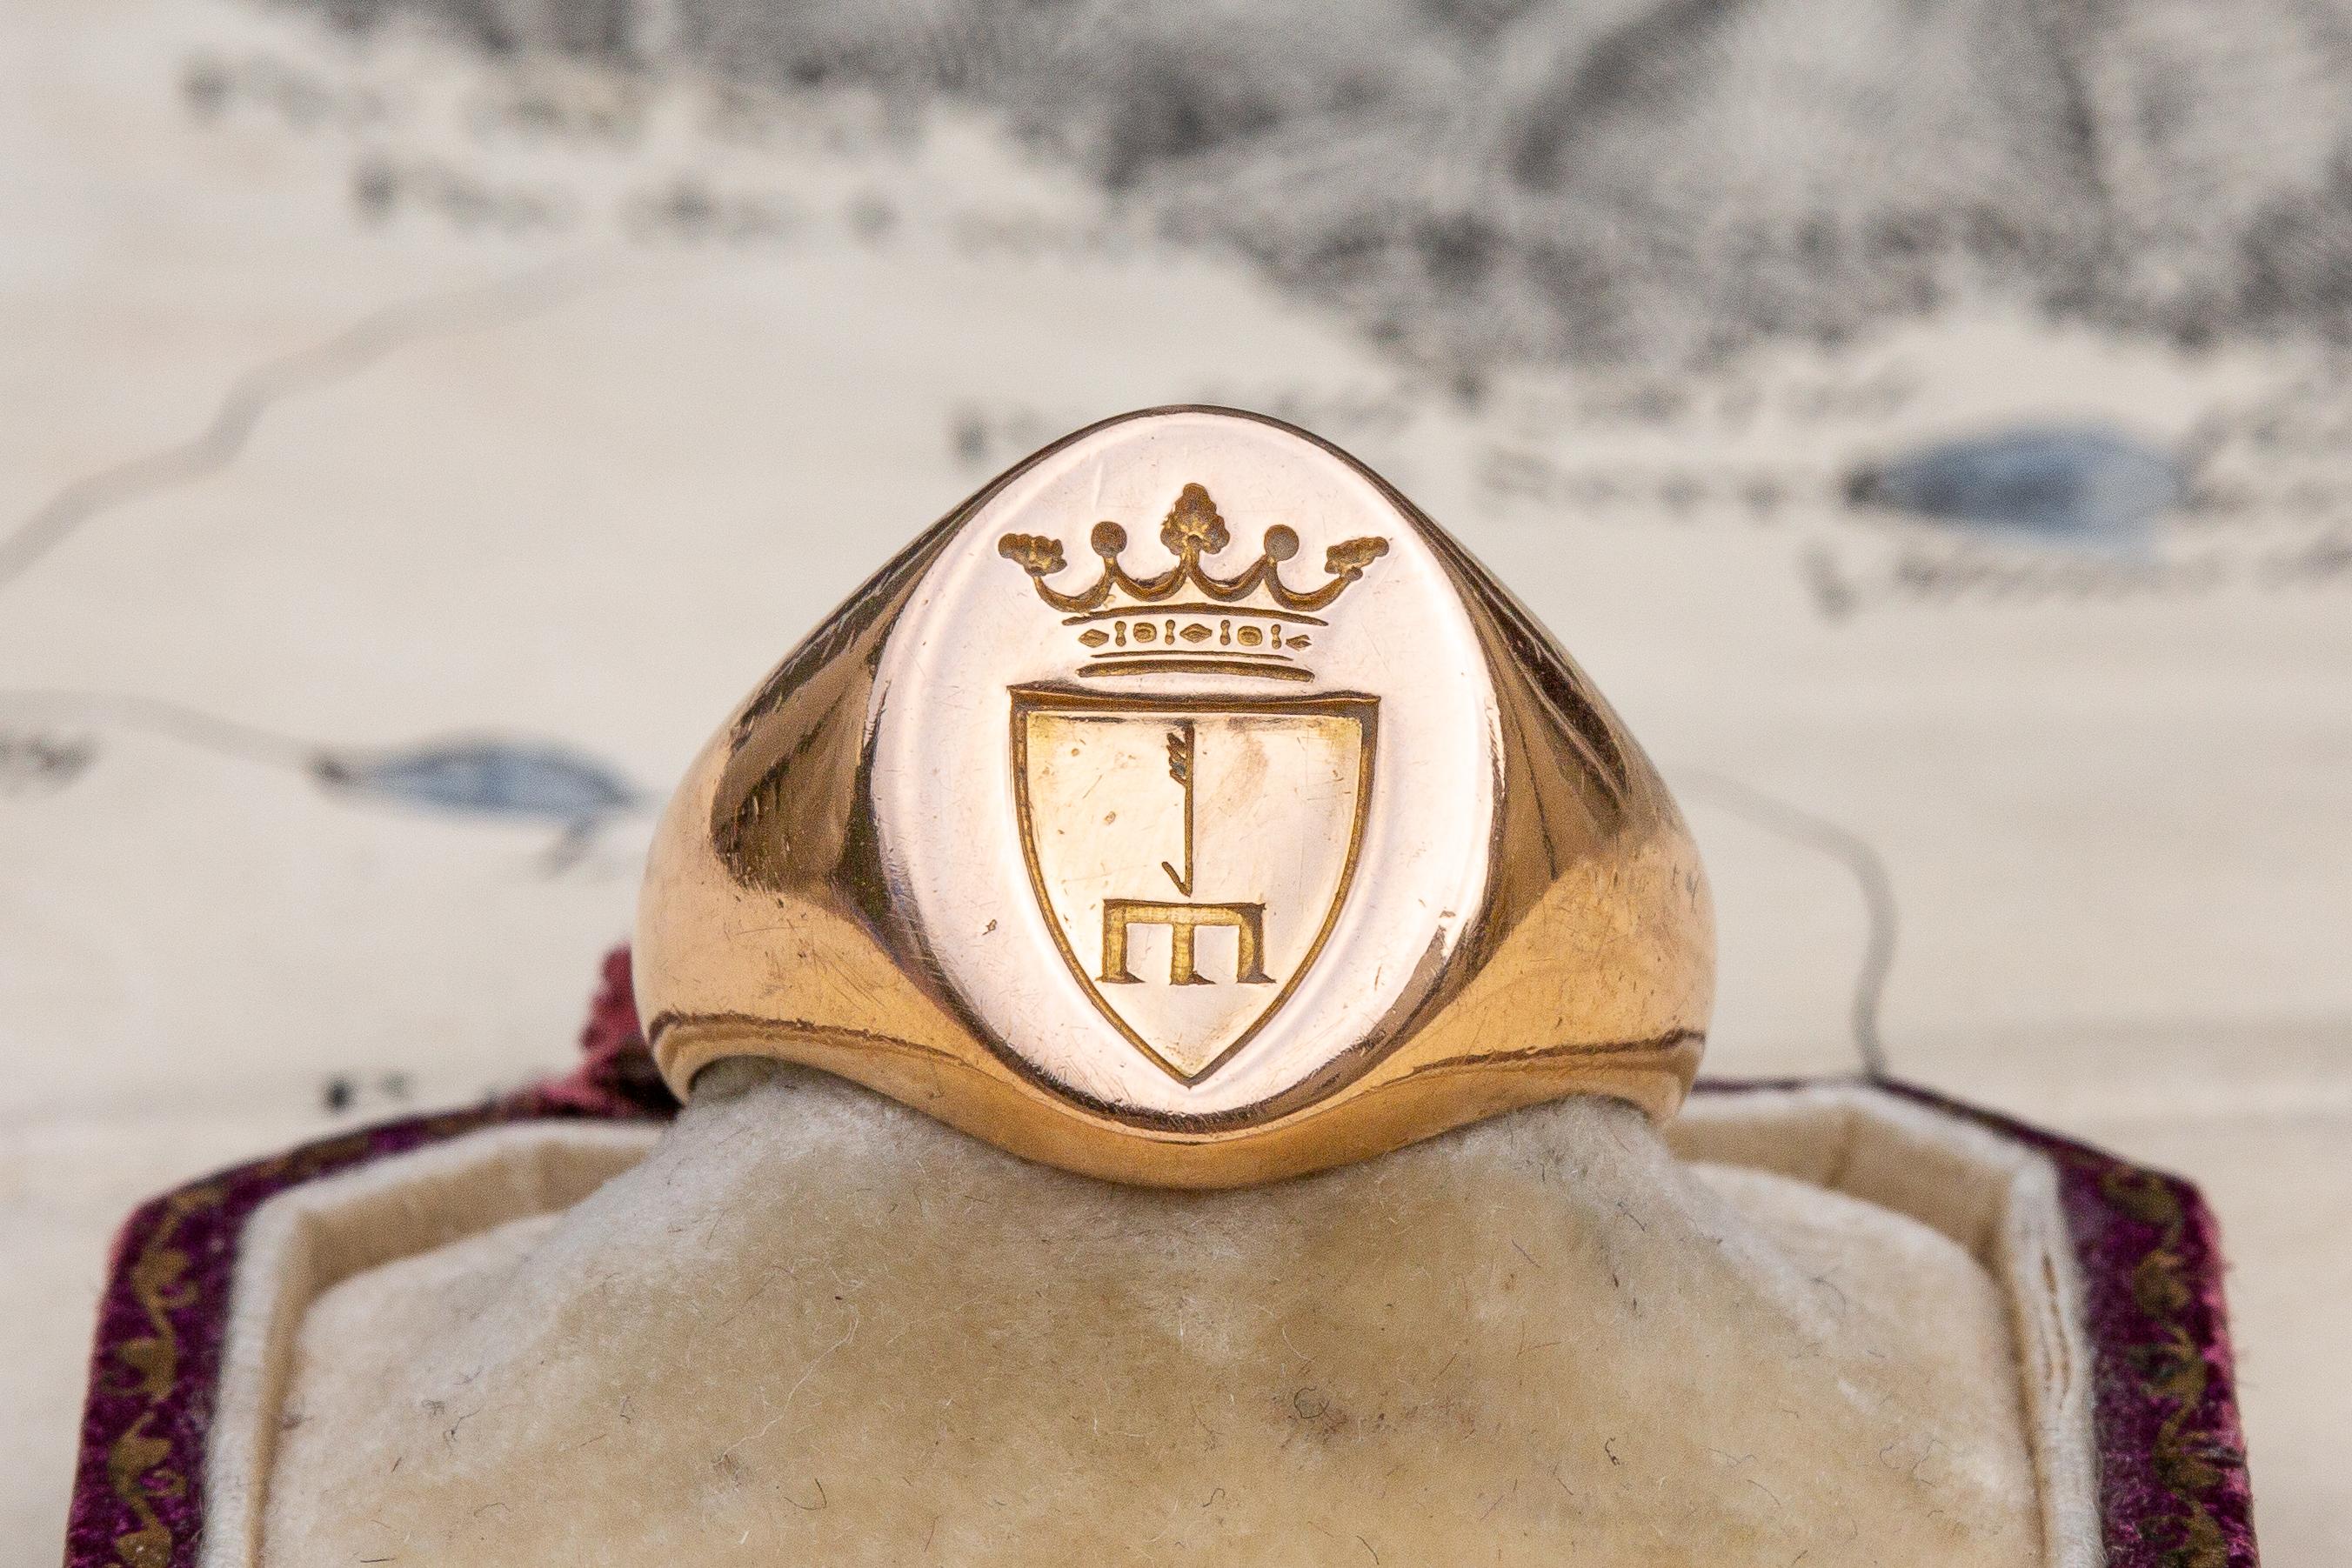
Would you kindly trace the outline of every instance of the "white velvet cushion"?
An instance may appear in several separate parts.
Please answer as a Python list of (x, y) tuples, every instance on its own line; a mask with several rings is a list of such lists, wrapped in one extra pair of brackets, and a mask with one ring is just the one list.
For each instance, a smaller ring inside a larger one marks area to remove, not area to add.
[[(241, 1279), (205, 1560), (281, 1568), (366, 1561), (591, 1565), (729, 1560), (802, 1564), (1150, 1563), (2020, 1564), (2095, 1562), (2078, 1332), (2041, 1164), (1977, 1129), (1853, 1092), (1732, 1097), (1687, 1119), (1679, 1140), (1727, 1163), (1685, 1163), (1637, 1113), (1592, 1099), (1529, 1110), (1343, 1171), (1257, 1190), (1200, 1197), (1113, 1187), (1020, 1163), (853, 1086), (793, 1071), (747, 1070), (701, 1093), (648, 1157), (574, 1204), (550, 1177), (544, 1136), (319, 1184), (263, 1233)], [(615, 1145), (562, 1167), (582, 1189), (627, 1158)], [(480, 1223), (453, 1228), (443, 1211), (462, 1201)]]

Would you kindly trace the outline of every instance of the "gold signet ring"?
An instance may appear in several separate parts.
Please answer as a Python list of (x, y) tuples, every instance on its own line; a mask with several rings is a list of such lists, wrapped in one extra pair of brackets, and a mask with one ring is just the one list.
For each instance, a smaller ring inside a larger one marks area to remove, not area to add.
[(1623, 1097), (1661, 1119), (1679, 1107), (1700, 1060), (1713, 984), (1711, 912), (1696, 850), (1652, 764), (1550, 635), (1454, 541), (1361, 464), (1301, 431), (1244, 413), (1188, 406), (1135, 413), (1087, 429), (1022, 462), (914, 542), (789, 655), (698, 755), (656, 830), (638, 918), (635, 981), (656, 1061), (680, 1095), (701, 1067), (738, 1054), (783, 1058), (853, 1079), (1023, 1156), (1112, 1179), (1170, 1186), (1240, 1186), (1360, 1159), (1509, 1108), (1579, 1092)]

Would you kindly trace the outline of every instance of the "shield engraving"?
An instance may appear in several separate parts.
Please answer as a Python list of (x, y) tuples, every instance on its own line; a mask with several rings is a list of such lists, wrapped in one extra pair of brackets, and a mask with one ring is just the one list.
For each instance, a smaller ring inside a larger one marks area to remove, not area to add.
[(1350, 886), (1370, 798), (1378, 699), (1356, 695), (1303, 697), (1118, 696), (1050, 687), (1013, 690), (1012, 764), (1022, 849), (1046, 925), (1077, 983), (1114, 1029), (1180, 1082), (1197, 1083), (1230, 1059), (1286, 1000), (1321, 948)]

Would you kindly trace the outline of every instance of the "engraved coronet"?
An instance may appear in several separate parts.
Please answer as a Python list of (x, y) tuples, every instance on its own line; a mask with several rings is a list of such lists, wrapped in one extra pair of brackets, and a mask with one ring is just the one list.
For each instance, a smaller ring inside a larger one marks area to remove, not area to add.
[(1088, 542), (1101, 563), (1099, 577), (1085, 589), (1065, 591), (1046, 580), (1066, 570), (1067, 556), (1060, 538), (1011, 531), (998, 539), (998, 552), (1030, 575), (1040, 601), (1064, 614), (1086, 661), (1077, 673), (1093, 679), (1184, 669), (1289, 681), (1313, 679), (1297, 663), (1328, 622), (1321, 617), (1389, 547), (1386, 538), (1369, 536), (1340, 540), (1324, 552), (1325, 581), (1308, 590), (1286, 584), (1281, 569), (1300, 549), (1297, 531), (1278, 522), (1265, 528), (1259, 559), (1227, 577), (1215, 576), (1203, 559), (1224, 552), (1231, 532), (1204, 485), (1185, 483), (1160, 525), (1160, 541), (1176, 560), (1160, 573), (1138, 578), (1122, 562), (1129, 539), (1124, 526), (1107, 518), (1093, 525)]

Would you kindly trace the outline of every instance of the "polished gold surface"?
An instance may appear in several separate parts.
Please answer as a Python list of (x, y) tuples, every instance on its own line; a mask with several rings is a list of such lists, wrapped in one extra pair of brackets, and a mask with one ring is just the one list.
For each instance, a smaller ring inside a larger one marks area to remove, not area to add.
[[(742, 1053), (800, 1061), (864, 1082), (1021, 1155), (1112, 1179), (1179, 1186), (1239, 1186), (1354, 1160), (1508, 1108), (1577, 1092), (1620, 1095), (1661, 1118), (1677, 1108), (1697, 1067), (1712, 992), (1712, 924), (1698, 856), (1652, 766), (1551, 638), (1451, 538), (1361, 465), (1298, 430), (1234, 411), (1180, 407), (1108, 421), (1028, 459), (917, 540), (785, 660), (697, 758), (656, 832), (638, 919), (636, 986), (656, 1061), (680, 1093), (707, 1063)], [(1097, 559), (1072, 566), (1074, 538)]]

